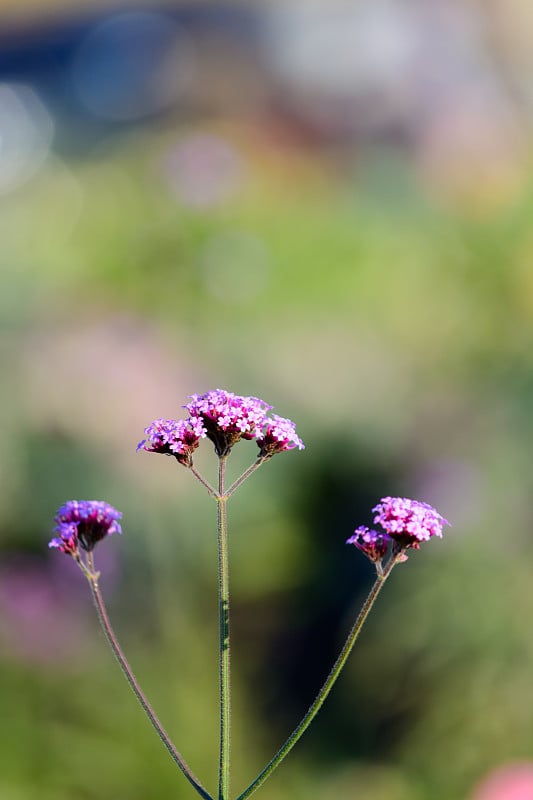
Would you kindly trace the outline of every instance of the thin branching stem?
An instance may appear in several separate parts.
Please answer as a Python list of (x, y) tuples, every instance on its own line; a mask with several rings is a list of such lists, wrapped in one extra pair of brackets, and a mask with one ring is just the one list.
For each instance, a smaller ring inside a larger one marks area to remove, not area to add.
[(264, 463), (267, 459), (259, 457), (250, 467), (248, 467), (245, 471), (240, 477), (236, 479), (226, 492), (226, 497), (228, 498), (241, 486), (244, 481)]
[(392, 557), (384, 569), (382, 574), (378, 573), (377, 577), (353, 626), (350, 631), (341, 651), (316, 698), (296, 728), (273, 758), (249, 786), (239, 796), (236, 800), (247, 800), (269, 777), (289, 753), (309, 726), (322, 706), (337, 679), (347, 660), (366, 620), (385, 582), (399, 557)]
[(189, 468), (192, 473), (198, 480), (207, 490), (210, 495), (216, 499), (218, 498), (217, 492), (210, 484), (192, 464)]
[(196, 777), (174, 745), (162, 725), (139, 685), (135, 676), (119, 644), (111, 625), (99, 587), (97, 575), (94, 568), (94, 561), (92, 552), (87, 554), (87, 574), (98, 619), (106, 639), (133, 693), (172, 759), (199, 795), (205, 800), (214, 800)]

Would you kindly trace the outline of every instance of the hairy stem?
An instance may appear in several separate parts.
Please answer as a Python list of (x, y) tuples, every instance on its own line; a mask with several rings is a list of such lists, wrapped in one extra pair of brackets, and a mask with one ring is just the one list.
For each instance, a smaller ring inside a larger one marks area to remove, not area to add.
[(393, 557), (388, 563), (382, 573), (378, 575), (353, 626), (337, 659), (314, 701), (296, 728), (273, 758), (251, 784), (239, 796), (236, 800), (246, 800), (262, 785), (293, 748), (314, 719), (331, 690), (346, 662), (365, 622), (376, 600), (398, 557)]
[(94, 567), (93, 553), (87, 553), (87, 564), (90, 574), (89, 583), (97, 615), (105, 637), (132, 691), (172, 759), (182, 772), (189, 782), (204, 800), (214, 800), (202, 785), (177, 750), (159, 720), (139, 685), (135, 676), (120, 646), (112, 628), (100, 590)]
[(219, 575), (219, 647), (220, 733), (219, 788), (219, 800), (229, 800), (230, 756), (231, 701), (230, 675), (229, 578), (227, 524), (227, 498), (224, 487), (225, 479), (225, 465), (226, 459), (223, 455), (219, 460), (218, 511), (218, 553)]
[(226, 492), (226, 497), (228, 498), (234, 493), (236, 489), (240, 487), (244, 481), (264, 463), (268, 459), (259, 457), (250, 467), (248, 467), (245, 471), (230, 487)]
[(218, 498), (217, 493), (215, 489), (211, 486), (209, 482), (205, 479), (192, 464), (189, 468), (192, 473), (198, 480), (207, 490), (210, 495), (216, 499)]

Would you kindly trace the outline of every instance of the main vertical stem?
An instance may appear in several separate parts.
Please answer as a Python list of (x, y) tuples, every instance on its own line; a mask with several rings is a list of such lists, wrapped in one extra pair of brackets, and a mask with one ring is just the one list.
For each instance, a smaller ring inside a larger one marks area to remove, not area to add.
[(219, 800), (229, 800), (230, 752), (231, 698), (230, 691), (230, 641), (229, 618), (229, 578), (228, 555), (227, 520), (227, 498), (225, 494), (225, 466), (226, 460), (224, 456), (219, 458), (218, 505), (218, 547), (219, 569), (219, 637), (220, 681), (220, 750), (219, 773)]

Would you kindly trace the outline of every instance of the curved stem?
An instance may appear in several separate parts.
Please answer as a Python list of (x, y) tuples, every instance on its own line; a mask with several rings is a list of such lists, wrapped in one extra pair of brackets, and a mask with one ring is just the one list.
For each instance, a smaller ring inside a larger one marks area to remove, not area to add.
[(259, 775), (236, 800), (245, 800), (253, 794), (266, 780), (292, 749), (312, 722), (331, 690), (350, 654), (362, 628), (389, 574), (397, 561), (398, 557), (392, 557), (388, 563), (382, 573), (378, 575), (352, 628), (338, 657), (317, 696), (301, 721), (280, 749)]
[(214, 800), (198, 780), (172, 742), (140, 687), (128, 662), (122, 651), (109, 620), (104, 602), (98, 585), (98, 581), (94, 569), (94, 562), (92, 553), (87, 553), (87, 565), (92, 576), (88, 578), (98, 618), (106, 639), (130, 687), (149, 720), (172, 759), (182, 772), (189, 782), (204, 800)]
[(220, 749), (219, 772), (219, 800), (229, 800), (230, 751), (231, 705), (230, 670), (229, 587), (228, 544), (227, 531), (227, 498), (224, 487), (226, 457), (219, 457), (219, 480), (217, 501), (218, 509), (218, 551), (219, 573), (219, 668), (220, 710)]

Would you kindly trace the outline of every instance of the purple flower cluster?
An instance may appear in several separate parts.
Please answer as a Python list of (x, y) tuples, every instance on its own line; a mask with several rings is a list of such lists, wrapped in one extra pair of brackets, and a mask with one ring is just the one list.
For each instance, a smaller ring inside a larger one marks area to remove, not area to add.
[(241, 439), (253, 439), (262, 428), (266, 421), (267, 412), (272, 408), (259, 398), (238, 395), (218, 389), (201, 395), (191, 395), (191, 401), (184, 406), (190, 414), (201, 418), (206, 429), (208, 438), (212, 441), (219, 456), (226, 456), (234, 444)]
[(435, 536), (442, 538), (444, 525), (449, 525), (448, 521), (439, 514), (433, 507), (426, 503), (399, 497), (384, 497), (373, 510), (375, 514), (374, 523), (380, 524), (390, 537), (403, 547), (411, 547), (417, 550), (421, 542), (426, 541)]
[(206, 430), (200, 417), (192, 416), (186, 420), (158, 419), (151, 423), (144, 431), (147, 437), (138, 444), (137, 449), (174, 456), (178, 461), (186, 466), (192, 466), (192, 454), (199, 444), (201, 438), (206, 437)]
[(123, 514), (110, 505), (101, 501), (75, 501), (68, 502), (61, 506), (54, 518), (56, 525), (53, 531), (59, 534), (49, 542), (49, 547), (58, 549), (62, 552), (77, 558), (79, 554), (79, 546), (87, 552), (91, 551), (100, 540), (113, 533), (122, 533), (119, 521)]
[(260, 399), (255, 397), (238, 396), (233, 393), (218, 389), (201, 395), (191, 395), (191, 402), (184, 406), (191, 414), (201, 416), (206, 424), (210, 423), (225, 431), (238, 431), (239, 435), (249, 438), (253, 438), (256, 427), (260, 427), (265, 420), (266, 414), (272, 407)]
[(366, 555), (372, 561), (376, 563), (381, 561), (387, 553), (390, 538), (387, 533), (382, 533), (364, 526), (359, 526), (351, 537), (347, 539), (347, 544), (353, 544)]
[(266, 459), (277, 453), (297, 447), (303, 449), (304, 445), (296, 433), (294, 422), (276, 415), (267, 416), (272, 407), (258, 397), (242, 396), (218, 389), (201, 395), (194, 394), (184, 408), (191, 414), (187, 420), (157, 419), (145, 429), (147, 438), (140, 442), (137, 449), (174, 456), (179, 462), (188, 467), (192, 466), (192, 454), (199, 444), (201, 438), (207, 437), (213, 443), (218, 456), (226, 457), (235, 443), (242, 439), (256, 439), (260, 452), (260, 457)]
[(200, 395), (191, 395), (191, 402), (184, 406), (190, 413), (201, 417), (206, 429), (208, 438), (213, 442), (216, 452), (221, 456), (227, 455), (234, 444), (240, 439), (256, 439), (260, 450), (260, 457), (268, 458), (277, 453), (295, 448), (303, 449), (304, 445), (296, 433), (293, 421), (274, 415), (268, 418), (268, 413), (273, 407), (257, 397), (240, 396), (219, 389)]
[(399, 552), (408, 548), (419, 549), (421, 542), (429, 540), (433, 536), (442, 537), (444, 525), (449, 525), (448, 521), (441, 516), (433, 507), (426, 503), (406, 498), (394, 497), (384, 497), (373, 509), (374, 515), (374, 523), (382, 526), (383, 533), (363, 526), (357, 528), (347, 542), (354, 545), (368, 556), (373, 562), (380, 562), (386, 554), (389, 543), (393, 542), (393, 551)]
[(295, 424), (290, 420), (273, 414), (271, 419), (266, 420), (261, 436), (257, 438), (257, 443), (260, 449), (260, 456), (266, 458), (280, 452), (292, 449), (296, 447), (301, 450), (304, 449), (304, 445), (300, 438), (296, 435)]

